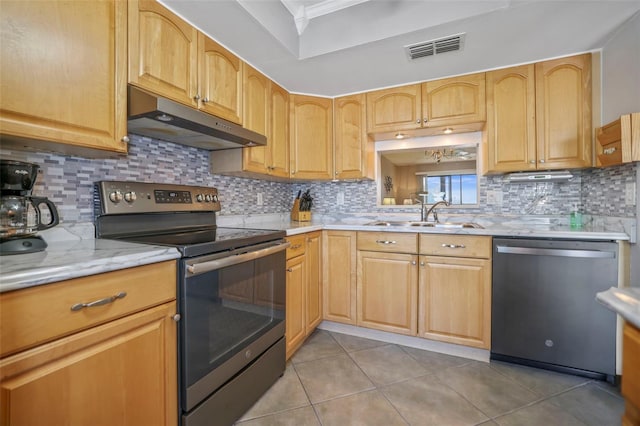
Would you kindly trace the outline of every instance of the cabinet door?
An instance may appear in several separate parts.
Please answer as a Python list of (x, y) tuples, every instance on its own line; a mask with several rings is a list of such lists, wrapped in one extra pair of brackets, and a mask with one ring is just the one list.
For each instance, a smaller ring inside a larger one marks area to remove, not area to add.
[(129, 7), (129, 82), (154, 93), (194, 107), (198, 107), (197, 96), (198, 33), (196, 29), (154, 0), (129, 0)]
[[(240, 59), (200, 32), (198, 38), (198, 72), (199, 80), (197, 93), (201, 100), (200, 108), (206, 112), (239, 124), (243, 124), (242, 118), (243, 108), (243, 68)], [(251, 125), (260, 128), (259, 122), (252, 122)], [(261, 134), (267, 134), (257, 130)], [(253, 130), (250, 126), (245, 126)]]
[(391, 332), (415, 336), (417, 332), (417, 312), (418, 272), (416, 263), (417, 255), (376, 252), (358, 251), (357, 306), (357, 325)]
[(487, 117), (486, 131), (487, 135), (487, 157), (486, 172), (505, 172), (531, 170), (536, 170), (535, 100), (535, 83), (534, 64), (493, 71), (486, 73)]
[(306, 279), (306, 273), (305, 256), (301, 255), (286, 261), (286, 266), (287, 270), (286, 287), (286, 311), (285, 326), (286, 346), (287, 360), (291, 356), (304, 340), (306, 336), (305, 331), (305, 303), (306, 297), (305, 293)]
[(176, 325), (171, 318), (175, 313), (175, 302), (171, 302), (52, 342), (1, 360), (0, 369), (2, 424), (23, 425), (27, 424), (112, 425), (175, 425), (177, 418), (177, 392)]
[(535, 64), (536, 82), (536, 109), (538, 164), (538, 169), (550, 169), (588, 167), (592, 164), (591, 54), (577, 56), (542, 62)]
[(640, 330), (626, 321), (623, 330), (623, 341), (622, 370), (624, 379), (622, 381), (621, 391), (626, 401), (626, 408), (622, 423), (624, 425), (635, 425), (640, 424), (640, 365), (637, 360), (640, 359)]
[(306, 241), (306, 255), (307, 276), (306, 299), (306, 335), (310, 334), (322, 320), (322, 273), (321, 250), (321, 231), (307, 234)]
[[(244, 99), (243, 114), (243, 122), (244, 127), (269, 137), (270, 91), (269, 80), (262, 74), (245, 63), (243, 66), (244, 78), (243, 95)], [(261, 147), (243, 148), (243, 168), (248, 171), (266, 174), (268, 173), (269, 162), (267, 158), (268, 151), (268, 146), (259, 146)]]
[(334, 175), (336, 179), (356, 179), (366, 177), (373, 178), (373, 164), (368, 164), (368, 153), (373, 158), (373, 153), (368, 151), (369, 144), (366, 129), (365, 94), (358, 94), (334, 99), (334, 126), (335, 130), (334, 145), (335, 170)]
[(478, 259), (448, 258), (428, 256), (420, 256), (419, 320), (419, 336), (435, 340), (487, 349), (490, 349), (491, 305), (491, 261)]
[[(1, 30), (0, 59), (2, 66), (2, 83), (0, 87), (0, 129), (3, 139), (20, 138), (42, 141), (42, 145), (52, 142), (79, 147), (121, 152), (127, 152), (126, 96), (126, 3), (116, 0), (99, 2), (52, 1), (46, 2), (14, 1), (2, 2), (0, 9)], [(72, 153), (72, 149), (61, 149)]]
[(421, 107), (421, 84), (411, 85), (369, 92), (366, 94), (367, 132), (369, 133), (416, 129), (421, 127), (422, 116)]
[(269, 168), (269, 173), (274, 176), (283, 177), (289, 177), (289, 94), (287, 91), (273, 82), (270, 83), (270, 132), (268, 138), (268, 158), (270, 161)]
[(485, 90), (485, 73), (480, 73), (422, 83), (422, 101), (423, 127), (434, 127), (446, 125), (455, 125), (469, 123), (482, 122), (486, 120)]
[(355, 325), (356, 323), (356, 267), (357, 263), (356, 250), (356, 231), (324, 231), (323, 243), (323, 316), (326, 320)]
[(332, 168), (333, 153), (332, 152), (333, 124), (332, 99), (300, 95), (291, 95), (291, 116), (290, 120), (291, 130), (291, 177), (299, 179), (332, 179), (333, 175)]

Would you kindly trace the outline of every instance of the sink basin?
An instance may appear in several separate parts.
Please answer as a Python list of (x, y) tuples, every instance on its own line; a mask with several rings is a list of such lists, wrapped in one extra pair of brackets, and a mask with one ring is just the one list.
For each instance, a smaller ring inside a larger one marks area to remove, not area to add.
[(470, 228), (483, 229), (483, 227), (476, 223), (466, 222), (462, 223), (450, 222), (437, 222), (411, 221), (377, 221), (364, 224), (367, 226), (399, 226), (422, 227), (449, 228)]

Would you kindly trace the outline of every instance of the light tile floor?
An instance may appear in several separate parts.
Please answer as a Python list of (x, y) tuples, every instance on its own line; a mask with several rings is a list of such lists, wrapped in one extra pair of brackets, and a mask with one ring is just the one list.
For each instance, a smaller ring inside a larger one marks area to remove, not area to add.
[(368, 426), (419, 425), (520, 425), (550, 426), (563, 425), (620, 425), (624, 402), (617, 389), (603, 382), (500, 362), (487, 363), (321, 330), (317, 330), (291, 359), (283, 376), (238, 422), (238, 426), (275, 425), (364, 425)]

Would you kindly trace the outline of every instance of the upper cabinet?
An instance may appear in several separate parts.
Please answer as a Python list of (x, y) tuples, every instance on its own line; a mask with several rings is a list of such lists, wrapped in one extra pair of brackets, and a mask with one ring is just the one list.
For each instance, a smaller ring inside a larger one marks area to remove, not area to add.
[(422, 127), (453, 126), (463, 124), (481, 122), (486, 121), (485, 84), (485, 73), (479, 73), (432, 81), (422, 83)]
[(129, 0), (129, 83), (184, 104), (198, 107), (198, 31), (187, 23), (154, 0)]
[(487, 72), (487, 104), (486, 163), (483, 167), (486, 173), (588, 167), (592, 166), (591, 103), (591, 54), (586, 54), (523, 66)]
[[(207, 112), (238, 124), (242, 123), (243, 84), (247, 86), (247, 79), (243, 80), (243, 64), (240, 59), (209, 38), (199, 32), (198, 41), (199, 58), (198, 62), (199, 88), (197, 95), (201, 102), (201, 109)], [(267, 135), (264, 132), (248, 127), (262, 134)], [(253, 82), (254, 74), (252, 74), (251, 84)]]
[(0, 54), (2, 67), (2, 83), (0, 87), (0, 131), (2, 143), (15, 143), (64, 152), (99, 153), (95, 149), (106, 151), (127, 152), (126, 103), (126, 73), (127, 11), (125, 2), (114, 0), (98, 2), (37, 2), (17, 1), (3, 2), (0, 8), (1, 32)]
[(624, 114), (617, 119), (597, 129), (595, 133), (597, 142), (596, 144), (597, 166), (601, 167), (614, 165), (618, 165), (635, 161), (640, 161), (640, 113), (634, 113), (630, 114)]
[(290, 95), (290, 172), (292, 178), (301, 179), (309, 179), (328, 180), (333, 178), (332, 155), (333, 117), (332, 99), (301, 95)]
[(290, 136), (289, 129), (289, 121), (290, 117), (289, 108), (289, 93), (284, 89), (273, 82), (270, 83), (270, 122), (267, 148), (268, 152), (267, 158), (269, 162), (267, 168), (270, 175), (280, 177), (289, 177), (289, 140)]
[[(367, 92), (367, 132), (372, 133), (384, 133), (425, 128), (440, 131), (441, 127), (484, 122), (486, 118), (485, 99), (485, 73), (479, 73), (382, 90)], [(478, 130), (477, 126), (465, 129), (465, 131)]]
[[(244, 85), (243, 89), (244, 99), (243, 119), (244, 127), (264, 135), (269, 139), (270, 94), (270, 84), (269, 79), (247, 64), (244, 64)], [(269, 165), (267, 160), (268, 150), (268, 146), (258, 146), (260, 147), (243, 148), (243, 162), (245, 170), (254, 172), (267, 174)]]
[(486, 156), (489, 170), (495, 172), (508, 172), (518, 170), (536, 170), (535, 97), (535, 68), (534, 64), (516, 67), (487, 72), (486, 77), (487, 101), (487, 114), (486, 133), (488, 141)]
[(363, 93), (334, 99), (334, 179), (348, 179), (373, 178), (373, 143), (369, 143), (366, 131), (366, 97)]
[(192, 26), (154, 0), (129, 0), (129, 83), (170, 99), (196, 108), (236, 123), (242, 124), (242, 61), (218, 44), (200, 33)]

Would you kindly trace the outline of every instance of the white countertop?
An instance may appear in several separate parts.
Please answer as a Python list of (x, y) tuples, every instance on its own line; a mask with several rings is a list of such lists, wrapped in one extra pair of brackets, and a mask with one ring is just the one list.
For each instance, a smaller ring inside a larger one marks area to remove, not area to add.
[(49, 242), (46, 250), (36, 253), (0, 256), (0, 292), (4, 292), (39, 285), (127, 268), (179, 258), (179, 252), (173, 248), (130, 243), (108, 240), (81, 239), (76, 240)]
[(608, 290), (603, 292), (597, 293), (596, 299), (601, 303), (617, 313), (636, 327), (640, 329), (640, 288), (634, 287), (622, 288), (612, 287)]

